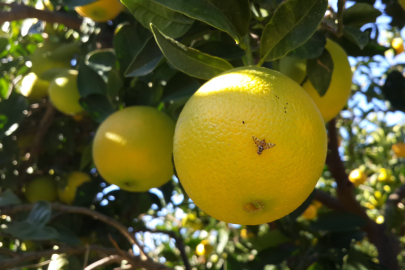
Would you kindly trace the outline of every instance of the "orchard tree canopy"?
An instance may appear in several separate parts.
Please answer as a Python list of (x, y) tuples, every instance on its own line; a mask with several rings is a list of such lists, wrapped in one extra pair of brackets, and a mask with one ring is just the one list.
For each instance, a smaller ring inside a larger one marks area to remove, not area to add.
[[(0, 0), (0, 269), (43, 269), (54, 270), (129, 269), (318, 270), (396, 270), (405, 269), (405, 57), (403, 41), (405, 37), (405, 0), (120, 0)], [(253, 112), (242, 119), (237, 118), (243, 112)], [(238, 213), (231, 207), (241, 201)]]

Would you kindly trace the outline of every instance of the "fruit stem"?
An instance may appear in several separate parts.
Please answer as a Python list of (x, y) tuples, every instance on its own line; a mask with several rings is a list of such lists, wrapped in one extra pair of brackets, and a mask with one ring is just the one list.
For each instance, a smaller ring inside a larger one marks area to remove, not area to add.
[(250, 39), (249, 34), (250, 36), (249, 32), (248, 34), (244, 36), (244, 42), (246, 45), (246, 50), (245, 48), (247, 64), (248, 66), (253, 65), (254, 65), (254, 62), (252, 53), (250, 43)]

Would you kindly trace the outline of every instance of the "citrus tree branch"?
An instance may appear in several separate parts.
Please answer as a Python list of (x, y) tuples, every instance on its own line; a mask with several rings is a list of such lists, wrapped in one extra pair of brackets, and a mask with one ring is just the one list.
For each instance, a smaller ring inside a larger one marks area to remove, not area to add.
[(143, 231), (143, 232), (147, 231), (153, 233), (161, 233), (166, 234), (175, 240), (176, 244), (175, 242), (177, 248), (180, 252), (181, 257), (183, 261), (185, 268), (185, 270), (191, 270), (191, 266), (189, 262), (188, 257), (186, 252), (184, 243), (183, 239), (174, 232), (172, 231), (158, 230), (140, 229), (137, 231)]
[(320, 202), (327, 207), (331, 209), (338, 210), (343, 210), (344, 208), (342, 204), (337, 198), (333, 197), (328, 193), (318, 189), (315, 189), (314, 192), (314, 199)]
[[(114, 219), (107, 216), (98, 212), (85, 207), (71, 206), (55, 203), (51, 203), (52, 210), (61, 211), (64, 213), (73, 213), (86, 215), (105, 223), (117, 229), (120, 233), (126, 237), (129, 242), (133, 245), (137, 245), (145, 257), (147, 255), (143, 252), (142, 245), (139, 244), (133, 233), (130, 233), (126, 227)], [(4, 215), (11, 215), (20, 212), (25, 211), (29, 211), (33, 208), (34, 204), (25, 204), (23, 205), (4, 206), (0, 207), (0, 213)], [(152, 259), (147, 258), (151, 261)]]
[(41, 10), (25, 5), (12, 3), (13, 4), (0, 3), (0, 6), (6, 6), (9, 10), (0, 11), (0, 25), (8, 21), (12, 21), (30, 18), (35, 18), (51, 23), (57, 23), (64, 24), (66, 27), (74, 29), (80, 29), (82, 23), (81, 19), (73, 16), (58, 12), (53, 12), (49, 11)]
[(0, 269), (9, 269), (14, 266), (18, 265), (25, 261), (37, 260), (43, 257), (49, 257), (53, 254), (64, 254), (69, 255), (85, 253), (88, 249), (91, 251), (100, 253), (103, 256), (120, 255), (120, 253), (126, 254), (126, 257), (130, 258), (129, 262), (134, 269), (142, 268), (154, 270), (171, 270), (173, 269), (162, 264), (152, 261), (146, 260), (144, 261), (139, 258), (141, 257), (135, 257), (127, 252), (121, 250), (117, 251), (116, 249), (100, 247), (101, 246), (84, 246), (82, 247), (62, 247), (56, 250), (47, 250), (43, 251), (31, 252), (17, 253), (22, 254), (12, 259), (2, 260), (0, 265)]
[(109, 256), (104, 258), (91, 264), (84, 268), (84, 270), (91, 270), (96, 269), (99, 267), (100, 267), (114, 263), (118, 263), (125, 259), (118, 255), (111, 255)]
[(388, 232), (384, 224), (377, 224), (368, 217), (365, 210), (355, 198), (354, 191), (354, 185), (350, 182), (346, 173), (345, 168), (338, 151), (338, 139), (335, 119), (332, 119), (328, 124), (328, 131), (329, 139), (328, 148), (329, 152), (326, 161), (329, 169), (337, 184), (337, 196), (346, 211), (351, 212), (362, 217), (367, 221), (367, 225), (362, 228), (366, 233), (369, 239), (369, 241), (375, 245), (378, 251), (378, 258), (381, 265), (386, 268), (392, 270), (399, 270), (397, 255), (399, 251), (399, 243), (395, 236)]

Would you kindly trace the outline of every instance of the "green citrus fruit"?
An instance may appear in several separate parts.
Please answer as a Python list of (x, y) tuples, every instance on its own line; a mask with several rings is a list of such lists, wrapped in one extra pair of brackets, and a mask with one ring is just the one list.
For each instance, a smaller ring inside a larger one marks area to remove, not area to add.
[(56, 50), (62, 44), (49, 42), (45, 42), (40, 44), (39, 44), (37, 49), (33, 53), (31, 56), (32, 70), (33, 73), (40, 77), (43, 73), (51, 69), (56, 68), (71, 68), (71, 64), (70, 62), (71, 60), (68, 56), (64, 59), (59, 59), (59, 61), (52, 59), (52, 51)]
[(44, 177), (39, 177), (32, 180), (26, 185), (25, 191), (25, 195), (28, 201), (32, 203), (36, 202), (40, 200), (43, 200), (51, 202), (55, 201), (57, 198), (57, 193), (55, 181), (50, 177), (48, 176), (42, 176)]

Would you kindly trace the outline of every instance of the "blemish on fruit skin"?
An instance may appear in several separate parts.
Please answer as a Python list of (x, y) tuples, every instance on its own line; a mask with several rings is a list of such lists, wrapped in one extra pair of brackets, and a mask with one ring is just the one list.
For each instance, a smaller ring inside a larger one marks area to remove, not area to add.
[(243, 124), (246, 124), (244, 123), (246, 122), (242, 121)]
[(264, 207), (265, 206), (264, 202), (257, 200), (255, 201), (254, 201), (247, 203), (243, 206), (243, 210), (249, 213), (253, 213), (261, 211)]

